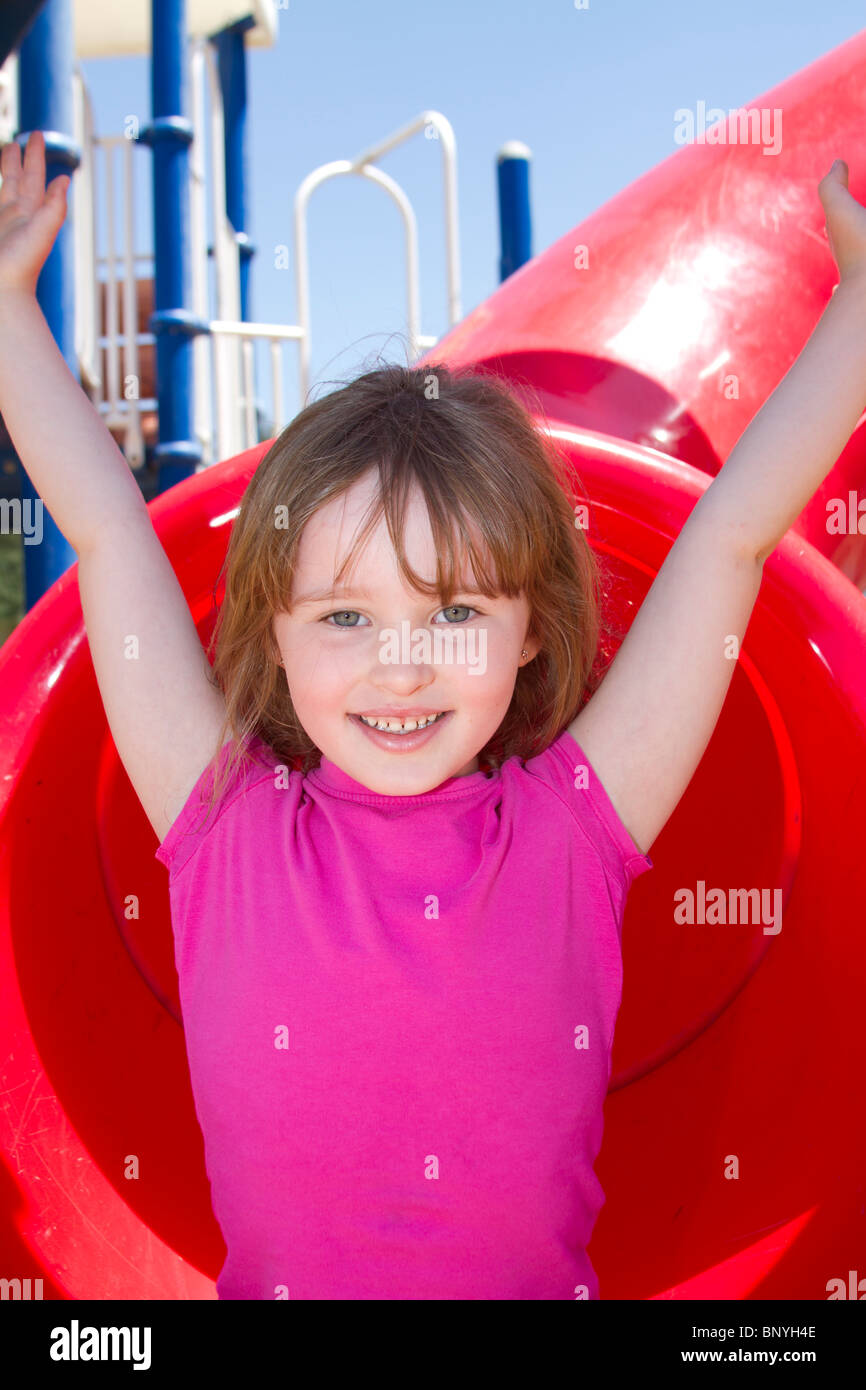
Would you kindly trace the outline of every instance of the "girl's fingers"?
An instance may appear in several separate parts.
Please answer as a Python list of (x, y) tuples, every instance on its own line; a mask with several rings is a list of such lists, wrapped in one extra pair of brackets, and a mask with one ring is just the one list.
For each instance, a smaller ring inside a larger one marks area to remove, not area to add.
[(840, 161), (835, 161), (831, 168), (818, 183), (818, 190), (821, 197), (832, 196), (839, 191), (840, 187), (847, 189), (847, 169), (845, 170), (844, 183), (841, 176)]
[(47, 199), (51, 199), (59, 205), (60, 209), (65, 209), (66, 195), (71, 181), (70, 176), (62, 175), (52, 180), (47, 189)]
[(0, 187), (0, 209), (15, 200), (24, 205), (24, 210), (35, 216), (48, 200), (65, 208), (65, 196), (71, 180), (69, 175), (56, 175), (46, 187), (45, 179), (44, 137), (41, 131), (33, 131), (29, 137), (22, 166), (21, 151), (17, 141), (9, 141), (0, 152), (0, 173), (2, 180)]
[(20, 160), (20, 149), (16, 141), (10, 141), (3, 148), (0, 158), (0, 171), (3, 181), (0, 187), (0, 206), (16, 197), (19, 184), (21, 167)]
[(28, 139), (22, 164), (21, 151), (18, 142), (13, 140), (3, 147), (0, 169), (3, 177), (0, 202), (5, 203), (16, 198), (30, 205), (32, 211), (41, 203), (45, 190), (45, 175), (46, 171), (44, 137), (42, 131), (32, 131)]
[(35, 130), (30, 133), (25, 151), (20, 189), (20, 195), (25, 201), (32, 200), (35, 206), (41, 201), (45, 190), (45, 175), (46, 171), (44, 137), (41, 131)]
[(69, 176), (61, 175), (52, 180), (46, 189), (45, 196), (40, 206), (33, 212), (30, 223), (31, 228), (37, 229), (44, 225), (52, 227), (64, 220), (66, 213), (66, 194), (70, 181)]
[(819, 181), (818, 186), (819, 193), (822, 199), (837, 197), (841, 194), (845, 195), (849, 193), (849, 171), (847, 163), (841, 159), (837, 159), (823, 178)]

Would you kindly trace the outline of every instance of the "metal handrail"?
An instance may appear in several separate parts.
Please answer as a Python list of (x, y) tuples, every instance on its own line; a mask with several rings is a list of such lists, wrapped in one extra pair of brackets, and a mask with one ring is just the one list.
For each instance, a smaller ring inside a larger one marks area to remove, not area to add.
[(5, 144), (13, 139), (18, 128), (18, 52), (12, 51), (0, 67), (0, 144)]
[[(142, 410), (152, 405), (140, 397), (139, 347), (154, 340), (152, 335), (137, 332), (137, 283), (134, 263), (142, 258), (135, 250), (135, 219), (133, 165), (133, 141), (124, 136), (95, 136), (92, 104), (79, 66), (73, 73), (73, 97), (75, 136), (81, 152), (73, 220), (77, 280), (75, 350), (82, 378), (107, 426), (123, 430), (123, 452), (132, 468), (144, 462), (144, 444), (141, 422)], [(98, 257), (95, 253), (97, 219), (95, 166), (97, 149), (103, 151), (106, 235), (106, 255)], [(115, 238), (115, 150), (122, 147), (123, 240), (119, 249)], [(118, 328), (118, 263), (122, 261), (123, 333)], [(104, 283), (106, 300), (106, 333), (100, 333), (100, 288)], [(123, 342), (123, 383), (133, 383), (134, 397), (121, 388), (120, 346)], [(99, 281), (95, 270), (104, 263), (107, 279)], [(102, 369), (101, 350), (105, 351), (105, 374)]]
[[(240, 272), (237, 239), (225, 212), (222, 103), (215, 56), (207, 39), (190, 41), (194, 138), (190, 147), (193, 313), (209, 324), (209, 334), (195, 337), (194, 427), (202, 448), (201, 469), (258, 443), (253, 342), (261, 338), (270, 344), (274, 434), (283, 428), (282, 343), (298, 341), (300, 399), (305, 403), (309, 387), (311, 339), (306, 211), (313, 190), (332, 177), (353, 173), (378, 185), (394, 200), (405, 230), (408, 327), (412, 358), (438, 339), (421, 333), (417, 216), (402, 186), (374, 163), (420, 130), (441, 141), (444, 189), (448, 320), (451, 327), (461, 318), (455, 138), (451, 125), (441, 113), (429, 110), (352, 160), (330, 162), (311, 172), (300, 184), (294, 200), (296, 286), (299, 322), (295, 326), (240, 322)], [(138, 141), (127, 136), (95, 136), (90, 98), (79, 68), (75, 73), (76, 138), (83, 153), (76, 186), (74, 226), (79, 293), (76, 297), (76, 348), (83, 381), (108, 426), (122, 430), (124, 454), (134, 468), (145, 459), (140, 413), (158, 408), (154, 399), (128, 398), (121, 388), (120, 349), (123, 353), (123, 380), (139, 383), (139, 349), (155, 342), (154, 334), (137, 332), (137, 262), (154, 263), (153, 254), (135, 251), (133, 151)], [(104, 153), (106, 255), (95, 253), (97, 219), (95, 158), (100, 147)], [(122, 145), (123, 246), (116, 245), (114, 151)], [(215, 262), (216, 317), (210, 320), (207, 231), (208, 193), (212, 218)], [(105, 283), (106, 333), (99, 333), (100, 287)], [(122, 332), (118, 320), (119, 278), (122, 283)], [(205, 114), (205, 88), (209, 94), (209, 121)], [(107, 275), (102, 282), (96, 272), (103, 265)]]
[[(189, 149), (191, 278), (192, 311), (201, 321), (209, 318), (208, 250), (207, 233), (207, 176), (205, 158), (205, 52), (200, 40), (191, 39), (189, 47), (191, 110), (193, 137)], [(202, 466), (206, 467), (220, 456), (220, 449), (215, 447), (212, 411), (212, 371), (210, 346), (203, 335), (196, 335), (193, 344), (193, 424), (202, 452)], [(230, 407), (230, 396), (223, 407)], [(232, 456), (230, 448), (223, 456)]]
[[(211, 344), (202, 335), (196, 339), (196, 423), (203, 450), (203, 466), (234, 455), (258, 442), (253, 341), (260, 338), (270, 342), (273, 411), (272, 428), (276, 435), (283, 427), (282, 366), (282, 341), (299, 337), (299, 331), (289, 326), (240, 321), (240, 267), (236, 235), (226, 214), (222, 97), (214, 48), (206, 38), (191, 41), (191, 64), (194, 136), (191, 149), (193, 247), (205, 249), (205, 255), (194, 258), (193, 305), (195, 314), (209, 322)], [(208, 301), (206, 195), (209, 189), (214, 241), (216, 317), (211, 320)], [(204, 132), (208, 132), (209, 180), (205, 178)], [(209, 98), (210, 123), (205, 120), (205, 87)], [(216, 440), (209, 425), (214, 417), (216, 422)]]
[[(96, 339), (97, 313), (97, 293), (94, 260), (92, 252), (95, 236), (93, 187), (93, 123), (91, 102), (78, 69), (73, 72), (73, 116), (77, 142), (81, 153), (81, 162), (77, 171), (73, 234), (76, 280), (75, 351), (82, 379), (90, 389), (97, 387), (102, 379)], [(79, 292), (82, 302), (78, 304)]]
[(307, 207), (313, 190), (332, 177), (355, 173), (380, 185), (395, 201), (403, 217), (407, 257), (407, 305), (410, 352), (414, 359), (424, 347), (432, 346), (438, 339), (419, 332), (420, 298), (418, 276), (417, 223), (411, 203), (403, 190), (392, 178), (373, 166), (377, 160), (421, 129), (432, 129), (442, 145), (445, 204), (445, 227), (449, 325), (453, 326), (461, 319), (456, 166), (456, 142), (450, 122), (439, 112), (428, 110), (388, 137), (364, 151), (353, 160), (331, 162), (315, 169), (303, 180), (296, 193), (294, 207), (296, 291), (300, 336), (299, 367), (301, 402), (305, 403), (308, 392), (311, 348), (309, 297), (309, 272), (306, 225)]
[[(357, 170), (363, 165), (374, 163), (396, 146), (406, 141), (423, 126), (426, 138), (437, 138), (441, 143), (443, 159), (443, 183), (445, 206), (446, 259), (448, 280), (449, 320), (453, 327), (462, 317), (460, 298), (459, 235), (458, 222), (456, 160), (456, 141), (452, 126), (445, 116), (434, 110), (426, 110), (392, 135), (365, 151), (350, 163)], [(436, 133), (432, 136), (427, 135), (428, 127)]]
[(243, 354), (243, 393), (241, 400), (244, 416), (244, 436), (241, 449), (249, 448), (258, 442), (255, 409), (253, 358), (252, 349), (253, 341), (258, 338), (269, 340), (271, 345), (271, 364), (274, 436), (283, 429), (282, 362), (279, 340), (300, 339), (301, 331), (297, 326), (273, 325), (238, 321), (212, 320), (210, 324), (211, 335), (234, 336), (240, 340)]

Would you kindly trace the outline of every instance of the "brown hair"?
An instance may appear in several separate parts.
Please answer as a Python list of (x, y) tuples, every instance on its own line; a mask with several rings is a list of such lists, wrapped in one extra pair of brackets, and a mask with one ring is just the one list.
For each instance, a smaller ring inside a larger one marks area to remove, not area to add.
[[(258, 761), (245, 740), (258, 735), (282, 763), (307, 773), (322, 757), (298, 720), (282, 672), (272, 626), (273, 614), (289, 607), (298, 546), (305, 525), (321, 506), (342, 494), (373, 467), (378, 467), (379, 489), (370, 517), (335, 578), (338, 582), (384, 511), (401, 572), (410, 585), (448, 605), (459, 588), (460, 563), (468, 551), (476, 582), (487, 595), (526, 596), (530, 610), (530, 633), (542, 641), (538, 655), (518, 671), (513, 696), (504, 720), (479, 755), (479, 762), (495, 767), (514, 754), (526, 759), (544, 750), (573, 718), (601, 678), (594, 668), (602, 632), (601, 567), (574, 515), (577, 477), (505, 382), (491, 373), (433, 364), (415, 368), (392, 364), (365, 373), (303, 409), (273, 442), (247, 486), (230, 538), (225, 563), (225, 594), (208, 650), (216, 648), (211, 679), (223, 694), (227, 712), (216, 750), (234, 736), (211, 790), (211, 806), (242, 760)], [(426, 502), (437, 553), (437, 583), (427, 583), (408, 566), (403, 541), (405, 506), (411, 485), (417, 484)], [(467, 524), (479, 531), (492, 561), (492, 573)], [(454, 531), (461, 537), (455, 554)]]

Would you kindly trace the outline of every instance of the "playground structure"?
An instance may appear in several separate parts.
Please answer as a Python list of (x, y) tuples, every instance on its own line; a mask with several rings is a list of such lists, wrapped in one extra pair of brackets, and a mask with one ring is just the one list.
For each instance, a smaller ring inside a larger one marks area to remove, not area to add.
[[(11, 52), (0, 71), (0, 140), (17, 139), (23, 146), (31, 129), (45, 130), (47, 180), (62, 172), (74, 173), (69, 214), (40, 278), (37, 296), (69, 365), (131, 465), (147, 498), (279, 431), (285, 423), (282, 347), (297, 342), (298, 397), (306, 401), (310, 385), (311, 327), (307, 217), (311, 196), (327, 180), (351, 174), (372, 182), (391, 198), (401, 217), (406, 259), (407, 337), (413, 359), (436, 338), (422, 332), (417, 218), (406, 192), (377, 162), (421, 131), (440, 146), (443, 185), (447, 322), (454, 326), (461, 318), (456, 147), (452, 126), (440, 112), (427, 110), (353, 159), (333, 161), (310, 171), (295, 193), (293, 224), (293, 264), (298, 323), (278, 324), (251, 320), (250, 268), (256, 250), (247, 232), (246, 119), (246, 45), (275, 43), (278, 23), (274, 0), (192, 0), (186, 18), (183, 0), (136, 1), (109, 22), (98, 0), (41, 0), (43, 6), (19, 53)], [(80, 59), (151, 51), (153, 120), (128, 115), (121, 134), (99, 135)], [(528, 150), (511, 142), (498, 157), (503, 276), (529, 257)], [(42, 543), (24, 549), (27, 610), (76, 558), (48, 515)], [(153, 252), (139, 248), (137, 162), (146, 157), (153, 163)], [(254, 348), (257, 343), (269, 345), (271, 413), (260, 405)], [(21, 502), (37, 497), (21, 469)], [(10, 441), (0, 439), (8, 473), (14, 455)]]
[[(866, 774), (866, 599), (861, 592), (864, 536), (827, 531), (827, 501), (859, 487), (866, 441), (862, 419), (830, 477), (770, 559), (722, 715), (691, 785), (651, 850), (655, 869), (632, 887), (624, 923), (624, 987), (598, 1173), (607, 1197), (590, 1248), (604, 1299), (826, 1299), (828, 1283), (864, 1266), (866, 1143), (857, 1033), (866, 973), (859, 907), (866, 890), (858, 796)], [(116, 754), (95, 681), (72, 567), (38, 601), (0, 651), (0, 1011), (4, 1061), (0, 1123), (0, 1259), (7, 1276), (44, 1279), (45, 1295), (60, 1298), (211, 1298), (225, 1248), (213, 1219), (185, 1057), (164, 871), (153, 858), (156, 840)], [(590, 543), (611, 562), (610, 614), (626, 627), (691, 509), (811, 331), (835, 280), (814, 185), (838, 152), (848, 158), (858, 194), (859, 95), (866, 72), (866, 35), (858, 36), (754, 104), (785, 111), (785, 148), (771, 159), (757, 145), (691, 145), (677, 152), (536, 258), (516, 259), (498, 291), (461, 321), (458, 278), (450, 278), (452, 330), (435, 346), (412, 329), (423, 363), (479, 364), (509, 379), (573, 466), (590, 509)], [(232, 456), (192, 469), (151, 503), (152, 520), (174, 566), (204, 643), (209, 640), (221, 595), (213, 590), (241, 495), (270, 441), (246, 438)], [(675, 926), (670, 905), (679, 886), (778, 887), (782, 891), (783, 930), (769, 935), (759, 925)], [(410, 128), (332, 172), (365, 171)], [(140, 918), (128, 920), (123, 906), (130, 891), (140, 899)], [(731, 1152), (741, 1160), (740, 1180), (724, 1180)], [(135, 1153), (141, 1178), (127, 1181), (123, 1164)], [(527, 161), (518, 149), (510, 177), (523, 178)], [(820, 141), (808, 122), (815, 108), (824, 114)], [(238, 393), (248, 427), (252, 393)], [(117, 427), (134, 440), (129, 412)]]

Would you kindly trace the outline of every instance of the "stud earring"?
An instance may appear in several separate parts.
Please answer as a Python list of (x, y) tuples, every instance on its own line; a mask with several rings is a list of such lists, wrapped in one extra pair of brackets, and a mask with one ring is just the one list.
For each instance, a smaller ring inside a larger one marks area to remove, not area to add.
[(521, 658), (526, 658), (528, 653), (526, 649), (523, 649), (521, 653)]

